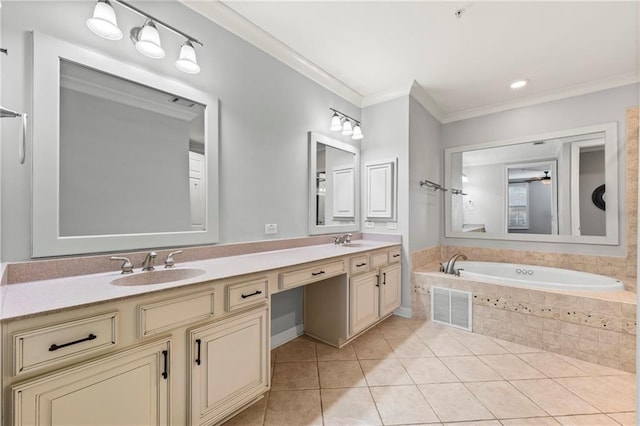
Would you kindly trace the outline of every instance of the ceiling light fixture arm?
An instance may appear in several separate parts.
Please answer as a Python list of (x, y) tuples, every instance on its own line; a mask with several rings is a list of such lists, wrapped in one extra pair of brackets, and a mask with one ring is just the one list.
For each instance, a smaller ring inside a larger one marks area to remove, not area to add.
[[(358, 125), (362, 124), (361, 123), (360, 121), (340, 111), (330, 107), (329, 109), (343, 118), (348, 119), (354, 122)], [(120, 0), (115, 0), (118, 1)]]
[(111, 0), (134, 12), (152, 21), (156, 24), (158, 24), (162, 26), (176, 34), (185, 38), (191, 42), (200, 45), (202, 48), (203, 43), (191, 36), (162, 21), (143, 11), (125, 1), (121, 0)]

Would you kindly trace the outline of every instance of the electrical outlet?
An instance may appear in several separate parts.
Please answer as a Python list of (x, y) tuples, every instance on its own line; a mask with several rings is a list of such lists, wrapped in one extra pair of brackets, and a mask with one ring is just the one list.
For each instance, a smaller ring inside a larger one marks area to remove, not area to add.
[(387, 222), (386, 225), (386, 229), (391, 230), (397, 230), (398, 228), (397, 222)]
[(375, 228), (375, 223), (372, 221), (365, 221), (365, 228)]
[(266, 235), (273, 234), (277, 234), (278, 232), (278, 225), (276, 224), (265, 224), (265, 233)]

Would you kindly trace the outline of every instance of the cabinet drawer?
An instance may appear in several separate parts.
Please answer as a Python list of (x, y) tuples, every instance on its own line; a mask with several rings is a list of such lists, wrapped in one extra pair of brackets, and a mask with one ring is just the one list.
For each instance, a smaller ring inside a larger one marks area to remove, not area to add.
[(370, 268), (369, 255), (363, 255), (350, 259), (350, 273), (355, 274), (361, 272), (367, 272)]
[(117, 342), (118, 312), (114, 312), (106, 314), (80, 319), (51, 326), (18, 333), (13, 335), (14, 355), (14, 374), (16, 375), (54, 364), (114, 346)]
[(245, 307), (263, 302), (268, 300), (268, 279), (263, 278), (257, 280), (229, 285), (226, 287), (227, 293), (227, 311), (229, 312), (240, 309)]
[(387, 264), (389, 260), (388, 251), (384, 250), (386, 251), (376, 252), (372, 254), (371, 255), (371, 267), (373, 268), (377, 268), (379, 267)]
[(156, 334), (183, 325), (212, 317), (214, 314), (214, 290), (209, 291), (139, 306), (139, 334), (141, 338)]
[(389, 250), (389, 263), (395, 263), (400, 261), (401, 259), (401, 248), (399, 247), (394, 247)]
[(343, 260), (338, 260), (340, 261), (329, 262), (288, 272), (281, 273), (279, 279), (279, 289), (285, 289), (307, 284), (340, 274), (345, 272), (345, 265)]

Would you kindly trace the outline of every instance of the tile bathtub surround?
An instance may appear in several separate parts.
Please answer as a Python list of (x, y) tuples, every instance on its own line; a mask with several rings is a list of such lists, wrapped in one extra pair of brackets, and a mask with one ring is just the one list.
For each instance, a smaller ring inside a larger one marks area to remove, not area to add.
[(412, 252), (411, 255), (411, 264), (413, 269), (417, 269), (422, 268), (430, 264), (441, 262), (442, 257), (442, 253), (441, 246), (437, 246), (429, 248)]
[[(414, 287), (412, 311), (415, 318), (430, 318), (430, 295), (427, 289), (433, 285), (473, 292), (473, 330), (475, 335), (481, 334), (595, 363), (603, 366), (635, 372), (636, 346), (636, 307), (635, 294), (630, 292), (597, 295), (591, 294), (579, 295), (511, 287), (478, 282), (431, 272), (413, 272), (412, 277)], [(496, 349), (474, 346), (471, 340), (466, 344), (476, 356), (497, 354)], [(508, 363), (500, 362), (498, 369), (509, 369)], [(489, 365), (496, 360), (486, 359)]]
[(627, 247), (627, 255), (626, 276), (631, 277), (637, 277), (637, 237), (638, 215), (638, 146), (640, 142), (639, 120), (640, 108), (636, 106), (627, 109), (626, 114), (626, 182), (627, 225), (626, 227)]
[[(518, 425), (635, 425), (635, 375), (506, 341), (442, 326), (427, 321), (391, 317), (340, 350), (303, 336), (272, 351), (273, 389), (260, 401), (228, 421), (228, 425), (396, 425), (403, 424)], [(359, 356), (356, 346), (363, 347), (367, 345), (391, 347), (391, 351), (372, 351)]]

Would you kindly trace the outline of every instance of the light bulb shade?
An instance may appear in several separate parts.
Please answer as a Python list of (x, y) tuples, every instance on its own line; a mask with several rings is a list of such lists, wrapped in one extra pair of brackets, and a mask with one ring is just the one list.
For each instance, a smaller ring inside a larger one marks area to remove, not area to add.
[(351, 123), (348, 119), (346, 119), (343, 124), (341, 134), (344, 136), (351, 136), (353, 133), (353, 131)]
[(151, 20), (147, 20), (142, 27), (134, 27), (131, 31), (130, 35), (136, 49), (142, 54), (150, 58), (159, 59), (165, 57), (165, 51), (161, 46), (159, 34), (155, 25)]
[(179, 59), (175, 63), (176, 67), (180, 70), (186, 73), (191, 74), (196, 74), (200, 72), (200, 67), (197, 62), (196, 54), (192, 44), (188, 39), (182, 46), (180, 52)]
[(341, 120), (338, 114), (334, 113), (333, 117), (332, 115), (330, 130), (333, 131), (341, 131), (343, 127), (342, 124)]
[(363, 139), (363, 134), (362, 134), (360, 125), (356, 123), (354, 127), (353, 128), (352, 139), (355, 140), (359, 140)]
[(123, 35), (121, 30), (118, 27), (115, 12), (108, 0), (99, 0), (94, 9), (93, 16), (86, 21), (87, 26), (92, 32), (101, 37), (110, 40), (117, 40), (121, 39)]
[(463, 173), (461, 178), (462, 182), (466, 183), (469, 182), (469, 179), (467, 175)]

